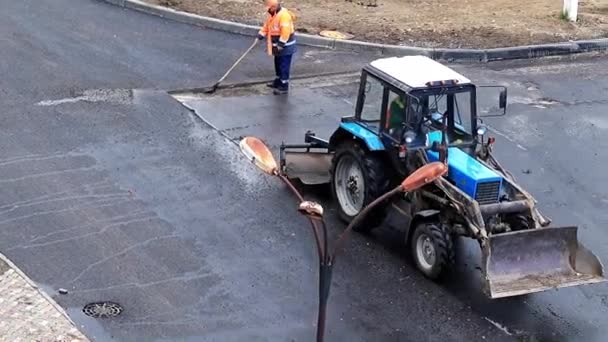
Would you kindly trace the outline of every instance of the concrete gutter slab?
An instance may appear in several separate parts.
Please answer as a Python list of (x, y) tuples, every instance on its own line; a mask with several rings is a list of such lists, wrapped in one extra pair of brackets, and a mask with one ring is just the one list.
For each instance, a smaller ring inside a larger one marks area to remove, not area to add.
[(321, 137), (329, 137), (338, 126), (341, 117), (352, 115), (355, 107), (343, 100), (339, 100), (318, 89), (310, 89), (300, 88), (294, 90), (287, 96), (276, 96), (269, 93), (260, 93), (241, 96), (217, 96), (209, 97), (204, 95), (188, 94), (173, 94), (175, 98), (187, 107), (192, 110), (204, 121), (222, 133), (231, 140), (237, 140), (241, 137), (251, 135), (263, 139), (274, 148), (278, 148), (282, 142), (291, 143), (303, 143), (305, 131), (302, 126), (311, 130)]

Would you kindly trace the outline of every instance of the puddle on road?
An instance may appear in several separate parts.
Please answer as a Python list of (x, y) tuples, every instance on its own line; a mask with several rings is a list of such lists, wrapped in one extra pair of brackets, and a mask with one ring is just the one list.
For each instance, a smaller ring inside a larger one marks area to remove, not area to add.
[(203, 151), (212, 149), (218, 157), (224, 162), (232, 174), (241, 182), (241, 187), (244, 192), (251, 193), (256, 193), (262, 191), (262, 189), (270, 187), (270, 178), (260, 172), (239, 153), (238, 142), (228, 136), (217, 130), (211, 131), (200, 126), (200, 121), (196, 120), (198, 116), (192, 112), (191, 120), (192, 124), (190, 131), (189, 137), (194, 144)]

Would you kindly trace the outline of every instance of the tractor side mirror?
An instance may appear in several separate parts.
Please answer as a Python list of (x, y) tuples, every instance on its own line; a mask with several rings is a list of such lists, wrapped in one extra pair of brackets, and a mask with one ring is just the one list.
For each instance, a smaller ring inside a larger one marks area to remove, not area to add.
[[(476, 96), (478, 113), (478, 117), (494, 117), (506, 115), (507, 101), (507, 88), (502, 86), (478, 86)], [(498, 97), (498, 106), (496, 106), (496, 97)]]
[(506, 114), (507, 100), (507, 89), (505, 88), (500, 92), (499, 99), (499, 107), (500, 109), (504, 109)]

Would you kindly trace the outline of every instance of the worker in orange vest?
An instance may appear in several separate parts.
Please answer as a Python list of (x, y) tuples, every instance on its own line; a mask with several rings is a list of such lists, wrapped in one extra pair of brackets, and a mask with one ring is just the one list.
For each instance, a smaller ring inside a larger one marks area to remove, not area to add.
[(268, 54), (274, 56), (274, 64), (276, 77), (274, 81), (267, 86), (273, 88), (275, 94), (287, 94), (289, 89), (290, 70), (293, 55), (296, 51), (295, 29), (294, 25), (295, 15), (287, 9), (282, 7), (279, 0), (266, 0), (266, 6), (268, 10), (269, 16), (265, 23), (260, 30), (258, 36), (260, 40), (266, 39), (267, 43), (267, 50)]

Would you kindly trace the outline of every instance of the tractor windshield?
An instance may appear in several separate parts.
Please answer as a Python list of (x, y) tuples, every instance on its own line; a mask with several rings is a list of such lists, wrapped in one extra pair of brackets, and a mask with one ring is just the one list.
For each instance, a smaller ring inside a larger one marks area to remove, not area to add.
[(452, 87), (438, 89), (417, 91), (412, 93), (412, 96), (416, 98), (418, 104), (415, 109), (416, 115), (421, 117), (423, 122), (432, 129), (440, 129), (444, 120), (448, 127), (448, 133), (452, 136), (451, 140), (459, 140), (468, 141), (472, 139), (474, 135), (473, 132), (475, 128), (475, 113), (472, 104), (474, 100), (471, 87)]
[(466, 85), (420, 88), (411, 90), (388, 83), (373, 75), (363, 72), (356, 110), (356, 118), (367, 128), (374, 132), (383, 132), (396, 143), (406, 142), (410, 147), (427, 145), (427, 132), (442, 129), (444, 122), (446, 125), (449, 142), (460, 143), (468, 143), (474, 141), (476, 126), (475, 89), (474, 85)]

